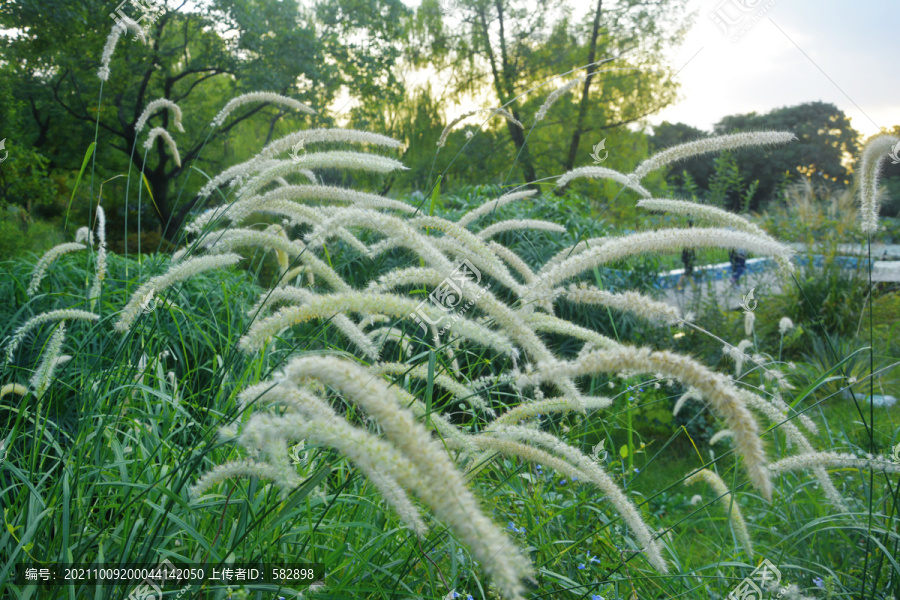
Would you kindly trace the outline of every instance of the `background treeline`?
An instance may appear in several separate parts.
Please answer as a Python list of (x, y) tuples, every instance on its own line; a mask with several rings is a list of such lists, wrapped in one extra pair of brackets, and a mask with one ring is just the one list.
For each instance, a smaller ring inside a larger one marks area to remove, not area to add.
[[(111, 248), (136, 250), (140, 218), (142, 249), (164, 248), (198, 201), (196, 193), (210, 174), (253, 156), (265, 143), (299, 128), (346, 126), (384, 133), (406, 143), (400, 158), (411, 170), (384, 181), (341, 181), (325, 174), (326, 183), (367, 184), (393, 194), (430, 190), (441, 173), (443, 190), (474, 184), (539, 181), (591, 162), (592, 147), (602, 141), (609, 154), (605, 165), (627, 172), (654, 149), (712, 134), (763, 129), (791, 129), (801, 141), (782, 148), (687, 160), (650, 184), (657, 189), (738, 210), (761, 210), (792, 182), (806, 178), (842, 188), (852, 183), (850, 159), (862, 140), (839, 108), (819, 102), (724, 118), (708, 133), (683, 124), (662, 123), (649, 134), (644, 120), (675, 100), (678, 92), (663, 51), (677, 45), (691, 22), (683, 0), (599, 2), (584, 14), (575, 12), (573, 3), (527, 3), (511, 0), (425, 1), (414, 10), (397, 0), (329, 0), (313, 4), (274, 0), (156, 1), (160, 10), (146, 45), (129, 37), (121, 40), (97, 109), (101, 82), (96, 75), (116, 5), (74, 0), (44, 1), (1, 1), (0, 14), (0, 136), (9, 154), (0, 167), (0, 256), (48, 247), (87, 219), (89, 198), (100, 191), (110, 220)], [(312, 117), (255, 103), (235, 112), (221, 128), (208, 126), (227, 100), (246, 91), (270, 90), (302, 100), (319, 111)], [(154, 117), (142, 133), (134, 126), (145, 104), (163, 96), (182, 106), (186, 133), (177, 133), (164, 112)], [(521, 128), (498, 117), (473, 116), (455, 127), (443, 148), (436, 147), (443, 127), (473, 104), (485, 107), (505, 106), (525, 127)], [(180, 148), (181, 167), (161, 142), (145, 153), (142, 144), (150, 126), (170, 128)], [(890, 199), (900, 197), (900, 166), (888, 165), (884, 214), (891, 217), (897, 209)], [(98, 131), (103, 141), (90, 156), (96, 169), (93, 181), (77, 181), (81, 167)], [(539, 122), (534, 118), (550, 92), (580, 77)], [(590, 182), (588, 197), (614, 197), (616, 189)], [(146, 180), (126, 192), (127, 170), (142, 171)], [(137, 17), (137, 9), (129, 3), (123, 9)]]

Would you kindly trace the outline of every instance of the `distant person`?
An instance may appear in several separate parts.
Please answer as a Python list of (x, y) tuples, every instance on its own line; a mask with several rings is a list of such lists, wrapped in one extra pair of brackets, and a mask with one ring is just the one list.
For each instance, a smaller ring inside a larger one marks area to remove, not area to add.
[[(682, 287), (684, 282), (692, 279), (694, 272), (694, 267), (696, 255), (693, 248), (684, 248), (682, 252), (682, 261), (684, 265), (684, 270), (683, 275), (679, 278), (678, 285), (679, 290)], [(690, 227), (694, 226), (692, 220), (688, 220), (688, 226)]]
[(746, 268), (747, 251), (743, 249), (738, 248), (730, 250), (729, 257), (732, 269), (731, 281), (734, 286), (739, 285), (739, 280)]
[(695, 250), (686, 248), (682, 252), (682, 261), (684, 265), (684, 270), (683, 275), (679, 278), (678, 287), (682, 287), (683, 283), (692, 279), (694, 274), (695, 254)]

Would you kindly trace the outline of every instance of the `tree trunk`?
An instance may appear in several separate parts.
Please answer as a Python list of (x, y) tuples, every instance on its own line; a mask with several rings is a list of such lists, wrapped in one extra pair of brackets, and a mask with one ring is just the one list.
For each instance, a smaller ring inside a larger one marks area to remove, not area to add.
[[(585, 79), (577, 119), (573, 131), (568, 154), (564, 167), (565, 172), (573, 169), (576, 159), (581, 137), (581, 133), (588, 109), (589, 95), (590, 86), (595, 72), (595, 67), (591, 66)], [(588, 64), (593, 64), (596, 60), (597, 41), (599, 36), (599, 29), (602, 10), (602, 0), (598, 0), (593, 24), (588, 56)]]
[[(521, 121), (520, 116), (514, 102), (509, 102), (515, 97), (514, 84), (515, 73), (513, 65), (509, 62), (506, 47), (503, 11), (503, 0), (496, 0), (496, 6), (498, 14), (501, 56), (501, 68), (498, 67), (490, 42), (489, 30), (483, 10), (479, 12), (485, 46), (491, 67), (495, 90), (499, 101), (501, 105), (509, 104), (507, 108), (517, 121)], [(533, 162), (525, 142), (523, 130), (513, 123), (508, 122), (507, 126), (515, 147), (520, 153), (520, 161), (523, 174), (526, 183), (533, 182), (536, 178)]]

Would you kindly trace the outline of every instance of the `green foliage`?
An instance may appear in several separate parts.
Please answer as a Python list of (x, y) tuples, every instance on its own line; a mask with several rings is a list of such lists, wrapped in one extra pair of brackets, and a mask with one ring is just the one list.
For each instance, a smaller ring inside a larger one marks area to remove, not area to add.
[(59, 229), (50, 222), (30, 217), (22, 208), (10, 206), (0, 210), (0, 254), (0, 261), (4, 261), (25, 256), (31, 253), (40, 253), (64, 241), (64, 237)]
[(54, 202), (56, 195), (56, 185), (49, 177), (49, 160), (31, 147), (23, 146), (7, 141), (6, 149), (11, 155), (0, 165), (0, 209), (13, 206), (23, 208), (29, 213), (37, 209), (49, 207)]
[(742, 171), (748, 179), (759, 179), (759, 197), (764, 200), (771, 198), (787, 183), (796, 180), (794, 173), (807, 174), (823, 181), (848, 183), (850, 172), (844, 162), (847, 156), (857, 156), (859, 149), (859, 134), (851, 125), (848, 117), (834, 105), (821, 102), (810, 102), (791, 107), (779, 108), (762, 115), (754, 113), (724, 117), (713, 129), (718, 134), (761, 129), (793, 132), (799, 138), (796, 142), (761, 152), (742, 153), (740, 164)]
[[(672, 166), (666, 179), (676, 189), (684, 189), (686, 172), (699, 188), (718, 201), (727, 199), (724, 206), (733, 210), (759, 210), (778, 198), (786, 187), (807, 177), (818, 183), (846, 185), (850, 182), (851, 172), (846, 164), (846, 157), (858, 155), (860, 135), (852, 128), (848, 117), (834, 105), (820, 102), (813, 102), (777, 109), (761, 115), (754, 113), (726, 116), (713, 127), (713, 134), (718, 135), (740, 131), (761, 130), (791, 131), (798, 137), (798, 141), (778, 147), (742, 151), (732, 157), (710, 155), (694, 157)], [(665, 122), (655, 128), (651, 141), (653, 147), (659, 149), (705, 137), (708, 133), (684, 124)], [(752, 194), (735, 192), (737, 182), (742, 182)], [(719, 172), (718, 183), (713, 175)]]
[(715, 170), (709, 181), (709, 204), (734, 212), (747, 212), (759, 185), (758, 178), (746, 186), (737, 161), (732, 152), (724, 152), (714, 160)]
[(816, 259), (811, 252), (805, 257), (809, 264), (800, 268), (797, 274), (799, 289), (795, 286), (790, 292), (791, 300), (788, 315), (796, 322), (807, 323), (814, 327), (843, 335), (853, 334), (858, 330), (862, 315), (861, 311), (868, 294), (868, 282), (863, 278), (863, 268), (847, 269), (841, 263), (841, 259), (833, 250), (822, 258), (821, 267), (816, 266)]
[[(236, 393), (267, 378), (294, 354), (329, 353), (350, 356), (353, 349), (330, 321), (300, 323), (254, 356), (236, 350), (254, 317), (247, 310), (281, 272), (272, 257), (257, 251), (234, 272), (199, 275), (168, 289), (125, 336), (110, 331), (116, 312), (139, 285), (169, 267), (170, 257), (154, 253), (133, 260), (110, 254), (96, 324), (71, 323), (66, 350), (71, 354), (43, 396), (7, 394), (0, 401), (0, 499), (4, 522), (0, 542), (0, 596), (35, 597), (6, 576), (26, 556), (42, 562), (128, 561), (154, 563), (164, 556), (217, 566), (229, 561), (322, 562), (329, 577), (322, 598), (443, 598), (452, 590), (484, 600), (498, 597), (469, 553), (439, 522), (421, 541), (411, 538), (371, 483), (344, 456), (312, 444), (296, 470), (304, 481), (281, 503), (272, 487), (252, 477), (200, 502), (186, 493), (199, 474), (238, 456), (233, 446), (215, 435), (222, 425), (242, 422)], [(141, 229), (110, 227), (110, 246), (165, 247), (163, 227), (146, 223), (189, 167), (174, 169), (163, 151), (152, 155), (141, 207), (112, 176), (127, 168), (128, 127), (147, 98), (170, 93), (186, 96), (188, 135), (204, 131), (224, 96), (264, 86), (326, 105), (343, 85), (365, 101), (351, 110), (352, 122), (392, 133), (408, 142), (403, 159), (414, 169), (396, 180), (325, 172), (323, 181), (394, 186), (423, 211), (452, 219), (508, 191), (509, 169), (522, 144), (502, 121), (460, 126), (434, 161), (445, 101), (426, 92), (404, 105), (396, 65), (407, 35), (432, 39), (457, 76), (503, 46), (510, 53), (491, 77), (502, 102), (558, 70), (564, 61), (582, 65), (592, 50), (586, 25), (555, 17), (553, 6), (461, 1), (462, 28), (452, 32), (433, 0), (425, 0), (414, 16), (396, 0), (323, 2), (310, 14), (293, 1), (227, 0), (170, 13), (160, 26), (150, 72), (143, 58), (120, 51), (99, 112), (102, 130), (125, 139), (99, 145), (94, 192), (73, 183), (98, 114), (85, 99), (97, 90), (82, 53), (101, 47), (96, 7), (74, 3), (0, 5), (0, 24), (27, 32), (10, 46), (13, 59), (1, 65), (0, 92), (36, 100), (36, 123), (15, 126), (36, 149), (19, 164), (0, 228), (0, 256), (15, 256), (0, 279), (0, 338), (7, 338), (27, 317), (59, 307), (85, 307), (98, 256), (93, 250), (63, 257), (52, 266), (36, 298), (25, 296), (35, 258), (22, 258), (27, 243), (39, 250), (62, 240), (51, 224), (35, 219), (15, 205), (60, 207), (73, 194), (72, 223), (85, 222), (100, 189), (113, 221), (141, 214)], [(689, 401), (673, 419), (672, 406), (685, 390), (665, 380), (622, 373), (580, 381), (587, 394), (610, 396), (613, 404), (597, 414), (542, 415), (539, 426), (596, 459), (670, 551), (672, 575), (663, 577), (649, 568), (624, 521), (594, 490), (518, 460), (485, 455), (469, 474), (487, 515), (508, 524), (508, 532), (534, 563), (539, 596), (608, 598), (723, 597), (759, 562), (737, 546), (718, 499), (707, 489), (684, 489), (684, 474), (708, 465), (722, 475), (748, 520), (758, 553), (783, 567), (784, 580), (815, 596), (812, 575), (824, 576), (828, 597), (879, 597), (898, 573), (892, 560), (898, 491), (859, 469), (830, 474), (852, 506), (849, 512), (834, 511), (807, 472), (778, 477), (771, 505), (747, 489), (732, 449), (707, 443), (722, 425), (701, 402)], [(860, 308), (872, 301), (879, 315), (872, 332), (880, 337), (876, 369), (892, 365), (897, 354), (897, 294), (880, 295), (840, 269), (832, 249), (823, 269), (801, 268), (796, 286), (760, 305), (753, 351), (800, 363), (791, 380), (802, 390), (854, 351), (839, 377), (806, 396), (784, 389), (784, 400), (815, 420), (820, 429), (814, 446), (853, 453), (886, 452), (897, 443), (897, 406), (874, 418), (841, 395), (849, 383), (868, 376), (868, 354), (859, 352)], [(608, 132), (609, 166), (627, 171), (645, 157), (649, 139), (622, 127), (671, 97), (662, 69), (649, 79), (630, 73), (598, 75), (583, 112), (575, 88), (527, 138), (531, 151), (520, 156), (539, 174), (559, 174), (569, 158), (571, 122), (585, 135), (574, 156), (586, 164), (588, 148)], [(639, 213), (630, 194), (609, 182), (583, 181), (562, 193), (516, 202), (482, 218), (481, 227), (509, 218), (545, 219), (564, 225), (569, 233), (504, 233), (495, 238), (535, 268), (577, 241), (681, 220)], [(701, 304), (697, 322), (707, 330), (654, 327), (632, 316), (560, 302), (555, 315), (613, 338), (692, 356), (726, 373), (721, 343), (741, 338), (743, 315), (712, 302)], [(468, 347), (451, 359), (420, 339), (407, 347), (388, 341), (384, 358), (429, 366), (425, 381), (397, 376), (392, 384), (426, 400), (428, 409), (471, 431), (485, 423), (434, 382), (434, 373), (458, 370), (469, 380), (491, 373), (496, 356)], [(674, 188), (746, 211), (775, 173), (751, 169), (742, 152), (705, 165), (678, 165), (682, 176), (648, 180), (653, 189)], [(263, 140), (309, 124), (330, 125), (334, 115), (307, 120), (267, 107), (244, 107), (203, 157), (210, 171), (252, 156)], [(656, 51), (677, 36), (661, 17), (682, 3), (629, 0), (607, 8), (597, 44), (600, 55), (618, 51), (645, 34)], [(323, 258), (349, 285), (360, 288), (383, 273), (419, 263), (404, 251), (392, 251), (373, 264), (343, 242), (330, 243)], [(637, 289), (650, 294), (665, 261), (649, 256), (596, 269), (583, 279), (608, 290)], [(28, 382), (53, 327), (32, 331), (10, 365), (0, 365), (0, 385)], [(776, 459), (798, 452), (787, 444), (783, 423), (761, 428), (767, 454)], [(75, 586), (66, 589), (71, 597), (126, 597), (131, 585)], [(326, 398), (347, 421), (374, 434), (378, 430), (358, 409), (328, 393)], [(796, 235), (836, 240), (837, 209)], [(556, 356), (570, 359), (584, 348), (564, 336), (540, 334)], [(521, 402), (521, 394), (505, 382), (487, 392), (495, 408)], [(78, 114), (65, 116), (70, 137), (46, 136), (46, 125), (64, 114), (63, 103)], [(277, 597), (288, 590), (247, 584), (235, 597)], [(235, 598), (224, 585), (206, 584), (193, 597)], [(657, 131), (659, 143), (696, 133), (674, 125)], [(875, 378), (882, 394), (897, 388), (896, 369)], [(534, 114), (544, 93), (516, 100), (522, 114)], [(790, 315), (798, 326), (783, 340), (776, 330), (779, 316)], [(768, 384), (758, 369), (735, 383), (750, 388)], [(804, 206), (770, 218), (785, 231)], [(656, 57), (634, 57), (631, 66), (656, 66)], [(497, 39), (497, 21), (506, 18), (508, 39)], [(302, 238), (310, 226), (291, 225), (291, 238)], [(456, 94), (476, 89), (475, 79), (460, 82)], [(185, 144), (187, 155), (203, 146), (202, 136)], [(254, 113), (268, 118), (268, 128), (246, 118)], [(410, 42), (409, 55), (421, 64), (422, 53)], [(49, 85), (58, 85), (61, 99), (49, 98)], [(536, 31), (548, 32), (544, 43), (534, 43)], [(363, 232), (367, 245), (383, 236)]]

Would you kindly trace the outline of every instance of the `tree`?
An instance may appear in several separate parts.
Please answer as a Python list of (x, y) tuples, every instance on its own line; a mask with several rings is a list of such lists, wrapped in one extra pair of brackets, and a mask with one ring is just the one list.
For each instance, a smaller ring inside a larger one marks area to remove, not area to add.
[(716, 135), (743, 131), (776, 130), (793, 132), (799, 139), (786, 145), (770, 148), (763, 151), (742, 152), (738, 160), (741, 172), (745, 181), (759, 180), (755, 204), (773, 198), (778, 190), (799, 175), (805, 175), (829, 182), (844, 184), (849, 182), (851, 158), (857, 156), (859, 149), (859, 133), (851, 127), (849, 118), (834, 105), (821, 102), (812, 102), (791, 107), (779, 108), (762, 115), (754, 113), (724, 117), (714, 128)]
[[(432, 17), (422, 21), (429, 34), (435, 64), (450, 69), (453, 100), (468, 95), (488, 95), (507, 108), (515, 118), (527, 126), (524, 130), (507, 121), (505, 128), (511, 140), (525, 181), (534, 181), (538, 176), (532, 148), (525, 144), (530, 124), (525, 116), (534, 114), (550, 92), (574, 77), (586, 76), (581, 87), (577, 106), (571, 98), (560, 98), (551, 115), (565, 115), (566, 119), (545, 119), (533, 133), (540, 137), (567, 140), (552, 172), (571, 169), (580, 157), (586, 157), (591, 148), (581, 148), (581, 140), (585, 133), (616, 129), (661, 109), (674, 98), (674, 84), (670, 81), (662, 63), (660, 49), (676, 42), (684, 32), (685, 20), (673, 29), (664, 25), (685, 6), (684, 0), (665, 0), (648, 4), (639, 0), (625, 0), (605, 5), (599, 0), (586, 26), (571, 18), (571, 5), (542, 2), (530, 4), (521, 0), (460, 0), (451, 19), (434, 19), (434, 5), (426, 0), (419, 10)], [(619, 70), (604, 72), (606, 64), (583, 70), (540, 89), (535, 86), (574, 68), (614, 57)], [(530, 136), (528, 144), (533, 146), (536, 138)]]
[[(196, 159), (202, 169), (215, 171), (236, 157), (246, 157), (273, 136), (279, 123), (286, 121), (296, 127), (301, 121), (280, 108), (258, 103), (237, 109), (223, 126), (211, 130), (209, 124), (227, 100), (247, 91), (268, 90), (296, 98), (317, 108), (328, 107), (343, 86), (352, 94), (372, 94), (399, 86), (397, 81), (361, 76), (365, 63), (382, 73), (396, 58), (396, 53), (383, 53), (357, 64), (360, 54), (350, 43), (342, 46), (334, 11), (350, 9), (361, 2), (333, 2), (322, 8), (325, 22), (301, 8), (296, 0), (217, 0), (192, 5), (185, 0), (155, 0), (161, 11), (149, 31), (146, 47), (123, 35), (112, 59), (110, 78), (104, 83), (98, 126), (105, 141), (97, 150), (97, 167), (102, 177), (128, 169), (129, 164), (145, 173), (152, 197), (152, 204), (167, 236), (176, 232), (197, 198), (176, 203), (173, 181), (189, 174), (189, 164)], [(3, 68), (14, 77), (17, 96), (28, 100), (33, 120), (28, 131), (31, 142), (51, 158), (51, 168), (78, 169), (85, 147), (93, 140), (100, 84), (96, 71), (113, 20), (92, 3), (77, 0), (0, 2), (0, 28), (18, 32), (3, 39), (10, 61)], [(150, 125), (170, 129), (180, 146), (181, 167), (160, 140), (144, 160), (144, 151), (131, 152), (141, 141), (134, 127), (147, 102), (163, 97), (178, 103), (185, 113), (186, 135), (175, 132), (166, 111), (153, 116)], [(382, 40), (399, 39), (403, 14), (395, 0), (369, 0), (373, 15), (382, 15), (381, 8), (388, 7), (397, 25), (387, 34), (379, 34)], [(378, 20), (357, 18), (355, 26), (377, 28)], [(268, 127), (245, 126), (251, 117), (268, 119)], [(228, 138), (241, 137), (238, 147), (228, 147)], [(316, 122), (328, 122), (327, 116), (318, 116)], [(204, 183), (195, 177), (194, 188)]]
[[(736, 210), (742, 206), (754, 211), (773, 198), (785, 186), (803, 175), (837, 185), (849, 185), (852, 160), (859, 152), (859, 135), (850, 125), (849, 119), (835, 105), (816, 102), (773, 110), (761, 115), (754, 113), (727, 116), (714, 126), (714, 136), (745, 131), (775, 130), (793, 132), (799, 140), (781, 146), (740, 151), (727, 157), (728, 164), (718, 164), (719, 177), (714, 181), (713, 177), (717, 170), (716, 156), (706, 155), (675, 163), (668, 170), (665, 181), (677, 191), (683, 192), (688, 179), (696, 185), (701, 197), (715, 199)], [(657, 150), (710, 135), (687, 124), (663, 122), (654, 129), (650, 144)]]
[[(683, 192), (693, 184), (700, 190), (708, 190), (710, 180), (714, 171), (714, 162), (707, 156), (699, 156), (680, 161), (671, 168), (667, 177), (667, 182), (679, 192)], [(708, 133), (686, 124), (665, 121), (653, 128), (653, 134), (649, 137), (652, 154), (670, 147), (708, 137)]]

